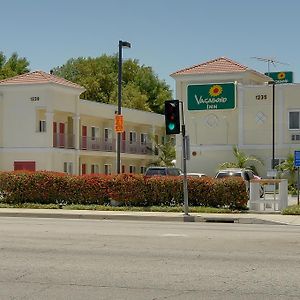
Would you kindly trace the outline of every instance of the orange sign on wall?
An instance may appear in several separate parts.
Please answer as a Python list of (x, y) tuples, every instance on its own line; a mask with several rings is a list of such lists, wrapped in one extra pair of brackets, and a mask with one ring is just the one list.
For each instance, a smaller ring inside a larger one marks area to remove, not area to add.
[(118, 115), (117, 113), (115, 116), (115, 132), (120, 133), (124, 132), (124, 120), (123, 115)]

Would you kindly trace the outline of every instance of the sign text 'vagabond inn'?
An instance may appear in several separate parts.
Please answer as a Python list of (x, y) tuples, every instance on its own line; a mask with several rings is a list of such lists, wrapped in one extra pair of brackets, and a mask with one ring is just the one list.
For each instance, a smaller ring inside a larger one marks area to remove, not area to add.
[(222, 83), (218, 84), (188, 85), (187, 90), (188, 110), (211, 110), (234, 109), (235, 107), (236, 99), (236, 89), (234, 83)]

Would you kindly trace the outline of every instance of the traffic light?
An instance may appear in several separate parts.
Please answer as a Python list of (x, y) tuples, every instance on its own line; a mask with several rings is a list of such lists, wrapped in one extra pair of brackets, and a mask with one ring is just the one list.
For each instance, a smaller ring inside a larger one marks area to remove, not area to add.
[(179, 100), (168, 100), (166, 101), (165, 102), (165, 118), (166, 134), (168, 135), (175, 134), (179, 134), (180, 132), (180, 119), (179, 104)]

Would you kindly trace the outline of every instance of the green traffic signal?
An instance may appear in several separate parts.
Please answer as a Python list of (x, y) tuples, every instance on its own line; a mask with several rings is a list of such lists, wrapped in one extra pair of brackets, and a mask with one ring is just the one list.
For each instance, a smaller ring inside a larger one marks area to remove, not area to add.
[(166, 134), (168, 135), (175, 134), (179, 134), (180, 132), (180, 121), (179, 104), (179, 100), (168, 100), (166, 101), (165, 102), (165, 116)]
[(169, 124), (168, 126), (169, 130), (173, 131), (175, 127), (175, 124), (173, 123), (169, 123)]

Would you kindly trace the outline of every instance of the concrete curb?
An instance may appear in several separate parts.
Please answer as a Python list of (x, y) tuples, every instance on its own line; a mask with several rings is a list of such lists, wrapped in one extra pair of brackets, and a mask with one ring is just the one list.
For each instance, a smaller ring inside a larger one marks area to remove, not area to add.
[(174, 222), (178, 221), (187, 222), (185, 216), (163, 216), (153, 215), (153, 216), (125, 214), (93, 214), (71, 213), (47, 213), (17, 212), (0, 212), (0, 217), (17, 217), (40, 218), (47, 218), (70, 219), (82, 219), (105, 220), (133, 220), (156, 221), (174, 221)]
[(217, 216), (186, 215), (182, 214), (170, 214), (166, 213), (162, 214), (157, 214), (153, 213), (152, 215), (131, 212), (127, 214), (124, 212), (119, 213), (115, 211), (110, 213), (109, 212), (85, 211), (71, 211), (61, 210), (48, 212), (42, 211), (37, 211), (35, 212), (23, 210), (21, 211), (0, 211), (0, 217), (15, 217), (38, 218), (46, 218), (69, 219), (80, 219), (103, 220), (120, 220), (143, 221), (186, 222), (195, 222), (218, 223), (229, 223), (252, 224), (286, 225), (289, 224), (284, 222), (259, 219), (255, 217), (245, 217), (247, 216), (240, 217), (238, 216), (234, 217), (221, 215)]

